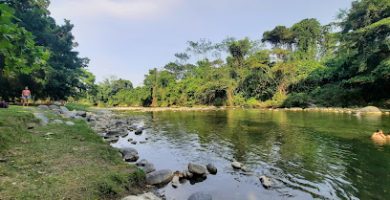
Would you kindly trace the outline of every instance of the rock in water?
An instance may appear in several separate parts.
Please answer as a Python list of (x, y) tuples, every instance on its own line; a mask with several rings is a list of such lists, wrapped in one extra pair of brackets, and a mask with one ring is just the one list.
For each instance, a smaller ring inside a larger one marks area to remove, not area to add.
[(273, 185), (273, 184), (270, 178), (269, 178), (265, 176), (260, 176), (259, 178), (264, 188), (268, 189), (269, 188)]
[(128, 196), (122, 199), (123, 200), (161, 200), (161, 198), (157, 197), (157, 196), (150, 192), (148, 193), (147, 193), (140, 195), (136, 195)]
[(214, 165), (210, 163), (210, 165), (209, 163), (206, 167), (210, 174), (215, 174), (213, 175), (217, 174), (217, 169)]
[(143, 130), (144, 129), (140, 128), (138, 129), (134, 132), (136, 136), (137, 135), (141, 135), (143, 131)]
[(118, 142), (119, 138), (117, 137), (109, 137), (105, 138), (105, 141), (111, 143), (113, 143)]
[(212, 200), (212, 196), (209, 194), (201, 192), (195, 192), (197, 193), (193, 193), (188, 199), (189, 200)]
[(359, 112), (364, 113), (380, 114), (382, 113), (380, 109), (374, 106), (369, 106), (359, 109)]
[(153, 164), (144, 159), (142, 159), (142, 160), (136, 163), (136, 167), (137, 166), (141, 169), (147, 174), (152, 172), (156, 170)]
[(122, 154), (125, 161), (129, 162), (133, 162), (137, 161), (139, 157), (138, 152), (137, 150), (133, 148), (128, 147), (126, 148), (120, 150), (120, 151)]
[(112, 130), (108, 130), (106, 134), (108, 136), (117, 136), (125, 134), (123, 133), (127, 133), (127, 132), (121, 129), (110, 129)]
[(172, 179), (173, 177), (173, 173), (171, 170), (167, 170), (167, 169), (165, 170), (161, 170), (152, 172), (146, 175), (146, 183), (150, 185), (157, 185), (169, 183)]
[(193, 176), (193, 174), (187, 170), (184, 170), (182, 173), (184, 178), (191, 179)]
[(195, 175), (203, 175), (207, 173), (207, 171), (205, 167), (204, 166), (192, 163), (189, 163), (188, 166), (188, 171), (194, 174)]
[(172, 180), (172, 182), (171, 182), (173, 187), (176, 188), (180, 185), (179, 176), (174, 176)]
[(242, 163), (235, 161), (231, 163), (231, 166), (236, 169), (241, 169), (243, 165), (242, 164)]

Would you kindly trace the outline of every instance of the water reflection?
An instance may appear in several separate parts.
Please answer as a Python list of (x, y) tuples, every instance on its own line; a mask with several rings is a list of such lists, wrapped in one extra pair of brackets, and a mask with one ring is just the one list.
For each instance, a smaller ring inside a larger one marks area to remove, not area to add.
[[(307, 199), (318, 198), (341, 199), (386, 199), (390, 194), (390, 150), (389, 146), (378, 148), (369, 139), (370, 134), (377, 129), (390, 130), (390, 118), (383, 116), (355, 116), (347, 114), (334, 113), (284, 112), (268, 112), (253, 110), (228, 110), (211, 112), (160, 112), (143, 114), (147, 117), (145, 121), (151, 128), (146, 131), (152, 140), (149, 144), (142, 145), (138, 147), (142, 156), (155, 163), (157, 167), (181, 170), (186, 168), (187, 162), (198, 162), (204, 164), (212, 161), (219, 169), (219, 173), (215, 176), (210, 175), (208, 179), (196, 184), (185, 183), (176, 190), (167, 185), (164, 190), (168, 198), (185, 199), (194, 191), (209, 191), (217, 199), (277, 199), (284, 198)], [(262, 188), (256, 176), (247, 176), (231, 169), (230, 162), (233, 158), (243, 163), (256, 174), (266, 174), (276, 180), (276, 186), (269, 191)]]

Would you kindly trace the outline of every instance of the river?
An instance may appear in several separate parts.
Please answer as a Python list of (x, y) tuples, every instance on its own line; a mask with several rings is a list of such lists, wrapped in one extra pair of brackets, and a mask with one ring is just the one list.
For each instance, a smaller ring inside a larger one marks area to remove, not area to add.
[[(140, 137), (130, 134), (112, 145), (118, 147), (130, 146), (136, 148), (139, 152), (141, 159), (146, 159), (154, 164), (157, 169), (167, 169), (183, 171), (189, 162), (204, 164), (213, 163), (218, 169), (218, 173), (214, 175), (208, 175), (207, 179), (201, 182), (184, 182), (176, 189), (169, 184), (159, 190), (169, 199), (184, 200), (193, 193), (200, 191), (209, 193), (217, 200), (235, 199), (240, 200), (273, 199), (388, 199), (390, 195), (390, 145), (384, 146), (375, 145), (370, 139), (370, 135), (377, 129), (382, 129), (386, 132), (390, 131), (390, 117), (383, 115), (357, 115), (337, 113), (245, 110), (223, 110), (225, 111), (163, 112), (157, 112), (139, 113), (129, 112), (125, 114), (138, 118), (140, 124), (148, 127)], [(249, 175), (241, 171), (232, 169), (230, 164), (233, 159), (241, 162), (255, 174)], [(271, 189), (264, 189), (257, 177), (261, 175), (265, 175), (273, 179), (274, 185)], [(130, 137), (137, 141), (143, 141), (148, 137), (147, 143), (133, 145), (126, 140)]]

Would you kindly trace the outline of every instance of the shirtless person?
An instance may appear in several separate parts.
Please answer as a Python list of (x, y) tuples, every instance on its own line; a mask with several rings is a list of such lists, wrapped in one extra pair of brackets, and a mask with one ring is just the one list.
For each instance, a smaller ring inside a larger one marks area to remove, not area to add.
[(390, 135), (385, 135), (383, 131), (381, 130), (377, 130), (376, 133), (375, 131), (371, 137), (372, 140), (376, 143), (380, 145), (383, 145), (387, 143), (390, 143)]
[(31, 92), (28, 88), (27, 85), (24, 90), (22, 92), (22, 100), (23, 106), (27, 106), (25, 105), (29, 106), (29, 99), (31, 99)]

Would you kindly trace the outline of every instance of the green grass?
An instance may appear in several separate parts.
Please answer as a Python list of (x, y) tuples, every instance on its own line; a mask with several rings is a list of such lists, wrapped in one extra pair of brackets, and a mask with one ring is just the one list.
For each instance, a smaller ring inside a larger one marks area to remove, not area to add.
[(68, 103), (64, 106), (66, 107), (70, 110), (86, 111), (90, 111), (89, 110), (91, 106), (86, 104), (78, 103)]
[[(0, 199), (118, 199), (129, 194), (139, 193), (144, 181), (144, 174), (133, 166), (124, 163), (119, 155), (118, 151), (112, 148), (93, 132), (84, 121), (75, 121), (76, 126), (56, 125), (38, 126), (33, 129), (27, 130), (27, 123), (39, 123), (32, 115), (32, 110), (14, 106), (8, 109), (0, 109)], [(46, 136), (49, 131), (52, 135)]]

